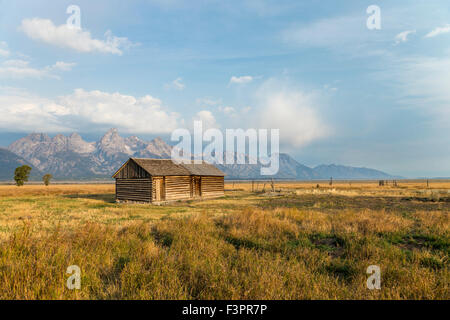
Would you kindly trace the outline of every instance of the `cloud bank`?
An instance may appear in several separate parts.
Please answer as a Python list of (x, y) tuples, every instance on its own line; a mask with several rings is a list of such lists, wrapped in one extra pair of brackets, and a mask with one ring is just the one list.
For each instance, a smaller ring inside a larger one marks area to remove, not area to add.
[(79, 52), (86, 53), (94, 52), (107, 53), (119, 55), (123, 55), (123, 50), (134, 45), (125, 37), (117, 37), (112, 35), (111, 31), (107, 31), (105, 34), (105, 40), (93, 39), (90, 32), (75, 28), (71, 28), (64, 24), (56, 27), (51, 20), (38, 18), (34, 18), (32, 19), (24, 19), (18, 29), (22, 31), (30, 38), (37, 41), (63, 48), (73, 49)]
[(302, 147), (314, 141), (325, 137), (329, 135), (331, 130), (323, 121), (319, 113), (319, 109), (313, 96), (307, 94), (299, 89), (292, 87), (273, 79), (269, 79), (259, 89), (257, 93), (257, 100), (258, 110), (256, 110), (258, 119), (258, 124), (260, 128), (275, 129), (280, 129), (280, 138), (282, 142), (287, 143), (294, 147)]
[(92, 91), (86, 91), (82, 89), (76, 89), (73, 93), (53, 99), (42, 98), (25, 92), (7, 89), (0, 93), (0, 112), (3, 116), (0, 120), (0, 127), (4, 130), (8, 130), (28, 132), (33, 131), (62, 132), (83, 130), (84, 131), (94, 131), (103, 130), (114, 126), (125, 132), (136, 133), (169, 133), (179, 126), (179, 114), (165, 110), (160, 100), (148, 95), (141, 97), (136, 97), (119, 93), (109, 93), (96, 90)]
[(29, 61), (18, 59), (14, 60), (13, 59), (4, 61), (0, 65), (0, 78), (17, 79), (22, 79), (29, 78), (40, 79), (47, 78), (60, 79), (60, 78), (57, 72), (64, 71), (69, 71), (77, 64), (58, 61), (53, 65), (42, 68), (36, 68), (29, 66)]

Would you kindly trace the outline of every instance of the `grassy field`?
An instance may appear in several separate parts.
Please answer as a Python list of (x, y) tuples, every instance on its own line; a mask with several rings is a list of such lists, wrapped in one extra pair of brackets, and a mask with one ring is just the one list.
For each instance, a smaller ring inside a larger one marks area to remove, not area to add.
[[(102, 185), (0, 186), (0, 299), (449, 299), (450, 205), (450, 182), (433, 182), (428, 189), (424, 182), (401, 182), (396, 186), (379, 187), (376, 182), (318, 183), (276, 183), (274, 193), (268, 183), (259, 182), (254, 184), (248, 183), (227, 183), (225, 197), (213, 200), (180, 202), (160, 206), (114, 203), (114, 185)], [(66, 268), (77, 264), (81, 269), (81, 290), (68, 290)], [(366, 268), (377, 264), (381, 269), (381, 290), (368, 290)]]

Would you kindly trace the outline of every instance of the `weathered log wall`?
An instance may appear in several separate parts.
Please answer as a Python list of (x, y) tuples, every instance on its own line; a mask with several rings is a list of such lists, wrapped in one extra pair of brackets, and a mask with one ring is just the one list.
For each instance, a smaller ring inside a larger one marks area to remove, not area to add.
[(218, 176), (202, 176), (201, 179), (201, 196), (204, 197), (219, 197), (224, 195), (224, 177)]
[(165, 176), (165, 201), (178, 200), (183, 200), (191, 198), (190, 176)]
[(152, 198), (152, 180), (149, 178), (140, 179), (136, 178), (134, 179), (116, 179), (116, 199), (124, 201), (128, 200), (128, 201), (151, 202)]

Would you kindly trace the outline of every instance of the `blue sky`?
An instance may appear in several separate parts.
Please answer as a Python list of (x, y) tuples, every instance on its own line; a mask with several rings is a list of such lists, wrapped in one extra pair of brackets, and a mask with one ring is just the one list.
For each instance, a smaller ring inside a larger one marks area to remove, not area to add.
[[(75, 131), (90, 140), (96, 139), (110, 127), (117, 127), (123, 135), (135, 134), (148, 139), (157, 135), (167, 139), (175, 128), (192, 126), (193, 119), (202, 119), (208, 126), (221, 128), (280, 128), (281, 149), (308, 166), (330, 163), (372, 167), (408, 177), (427, 176), (450, 176), (450, 8), (447, 1), (331, 1), (193, 0), (111, 1), (0, 1), (0, 145), (6, 146), (15, 139), (29, 132), (68, 133)], [(381, 30), (369, 30), (366, 25), (368, 6), (374, 4), (381, 8)], [(66, 8), (73, 4), (81, 8), (81, 30), (68, 30)]]

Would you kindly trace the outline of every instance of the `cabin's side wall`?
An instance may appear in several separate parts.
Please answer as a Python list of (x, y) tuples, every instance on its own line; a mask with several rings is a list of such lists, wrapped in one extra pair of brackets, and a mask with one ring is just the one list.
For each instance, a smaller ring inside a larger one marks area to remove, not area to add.
[(181, 200), (190, 199), (191, 197), (190, 176), (165, 176), (165, 186), (164, 184), (165, 191), (165, 201), (177, 200)]
[(116, 200), (123, 201), (149, 202), (151, 202), (152, 188), (152, 182), (151, 178), (136, 178), (130, 179), (116, 178)]
[(201, 196), (204, 197), (219, 197), (224, 195), (224, 177), (210, 176), (202, 176), (201, 179)]
[(116, 179), (116, 200), (123, 201), (151, 202), (152, 181), (150, 176), (144, 169), (137, 165), (134, 161), (130, 160), (126, 164), (117, 174), (115, 177)]

